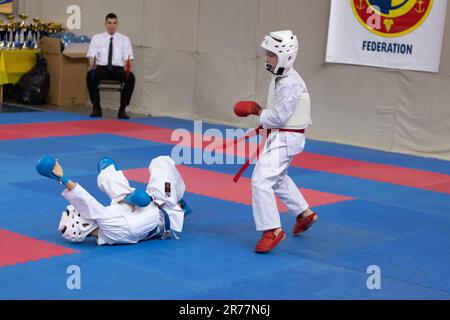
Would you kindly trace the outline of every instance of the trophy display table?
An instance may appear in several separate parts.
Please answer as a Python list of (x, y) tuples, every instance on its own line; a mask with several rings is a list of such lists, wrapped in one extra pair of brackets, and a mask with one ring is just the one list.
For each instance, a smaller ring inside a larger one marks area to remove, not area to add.
[(25, 49), (23, 50), (0, 50), (0, 103), (3, 102), (3, 85), (8, 84), (16, 84), (24, 74), (31, 70), (35, 66), (36, 62), (36, 53), (40, 53), (40, 50), (30, 49)]

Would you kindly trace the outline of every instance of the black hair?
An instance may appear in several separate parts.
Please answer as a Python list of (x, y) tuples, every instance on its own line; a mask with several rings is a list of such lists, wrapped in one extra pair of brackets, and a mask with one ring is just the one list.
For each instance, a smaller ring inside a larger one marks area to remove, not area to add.
[(118, 19), (116, 14), (112, 13), (108, 13), (105, 19), (106, 22), (108, 19)]

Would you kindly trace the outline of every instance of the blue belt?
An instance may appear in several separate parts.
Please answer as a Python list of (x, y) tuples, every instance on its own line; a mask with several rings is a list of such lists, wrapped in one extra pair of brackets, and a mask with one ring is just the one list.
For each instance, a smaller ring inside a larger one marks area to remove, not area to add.
[(170, 219), (168, 214), (164, 209), (160, 208), (161, 212), (163, 213), (164, 219), (164, 223), (165, 225), (164, 224), (165, 231), (169, 231), (171, 230)]
[[(171, 227), (170, 223), (170, 219), (166, 211), (160, 207), (159, 208), (159, 209), (163, 215), (164, 219), (164, 230), (162, 234), (163, 234), (166, 232), (170, 231)], [(149, 232), (145, 239), (149, 239), (157, 232), (159, 225), (157, 226)]]

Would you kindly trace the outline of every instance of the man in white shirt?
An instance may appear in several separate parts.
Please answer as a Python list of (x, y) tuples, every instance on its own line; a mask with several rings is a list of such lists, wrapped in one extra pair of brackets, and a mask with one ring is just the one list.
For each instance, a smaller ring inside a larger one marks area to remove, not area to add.
[(87, 85), (90, 97), (93, 107), (90, 117), (102, 117), (102, 111), (100, 103), (99, 87), (99, 82), (103, 80), (117, 80), (123, 82), (124, 84), (121, 94), (120, 106), (118, 114), (118, 119), (130, 119), (125, 110), (130, 103), (133, 92), (135, 83), (134, 75), (130, 70), (131, 66), (131, 62), (134, 58), (131, 42), (128, 37), (117, 32), (118, 26), (118, 18), (113, 12), (106, 16), (105, 26), (107, 31), (93, 36), (87, 55), (90, 62), (90, 69), (87, 75)]

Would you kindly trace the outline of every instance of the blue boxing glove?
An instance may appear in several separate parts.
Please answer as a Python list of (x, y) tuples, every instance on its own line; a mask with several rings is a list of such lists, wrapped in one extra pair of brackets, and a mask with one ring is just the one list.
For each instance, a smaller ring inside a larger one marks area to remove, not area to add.
[(113, 165), (116, 170), (119, 170), (119, 168), (115, 161), (112, 158), (108, 157), (104, 157), (100, 159), (97, 165), (98, 174), (99, 173), (111, 165)]
[(152, 199), (145, 190), (136, 189), (135, 191), (129, 194), (124, 198), (124, 202), (130, 205), (132, 205), (140, 207), (147, 207), (152, 201)]
[(57, 176), (52, 172), (56, 163), (56, 159), (52, 157), (47, 155), (38, 160), (36, 167), (37, 172), (41, 175), (55, 180), (63, 184), (66, 184), (69, 180), (68, 178), (64, 176), (60, 177)]

